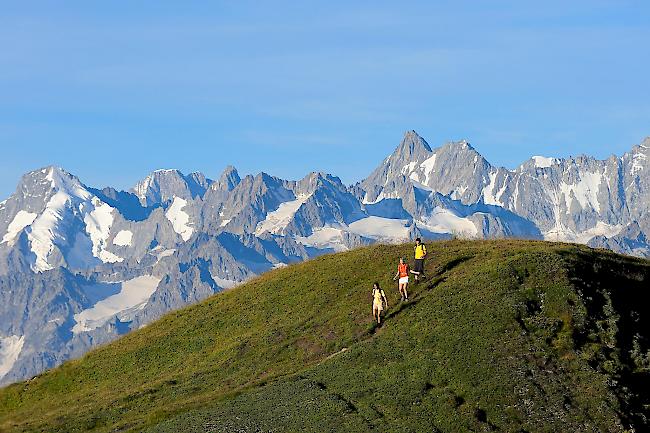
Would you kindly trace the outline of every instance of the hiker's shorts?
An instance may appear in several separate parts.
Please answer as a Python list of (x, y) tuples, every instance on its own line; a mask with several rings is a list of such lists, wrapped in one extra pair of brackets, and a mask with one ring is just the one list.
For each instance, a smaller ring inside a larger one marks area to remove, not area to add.
[(415, 259), (413, 269), (413, 271), (420, 274), (424, 272), (424, 259)]
[(399, 278), (399, 284), (404, 284), (409, 282), (409, 277), (407, 276), (405, 277), (403, 277)]
[(373, 311), (376, 310), (381, 313), (383, 310), (383, 302), (379, 301), (381, 302), (373, 302)]

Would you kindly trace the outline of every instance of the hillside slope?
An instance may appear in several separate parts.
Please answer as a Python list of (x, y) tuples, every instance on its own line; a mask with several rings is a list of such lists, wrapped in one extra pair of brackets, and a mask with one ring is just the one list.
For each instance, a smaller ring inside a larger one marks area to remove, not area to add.
[[(165, 315), (161, 320), (35, 378), (0, 390), (0, 431), (149, 431), (153, 432), (294, 431), (619, 431), (648, 428), (650, 345), (648, 314), (646, 308), (650, 262), (572, 245), (522, 241), (449, 241), (429, 245), (433, 256), (427, 263), (429, 279), (412, 289), (412, 300), (401, 305), (391, 278), (399, 255), (410, 256), (411, 246), (374, 246), (316, 259), (271, 272), (235, 289), (215, 296), (199, 304)], [(375, 327), (370, 316), (370, 285), (377, 279), (387, 291), (390, 307), (384, 325)]]

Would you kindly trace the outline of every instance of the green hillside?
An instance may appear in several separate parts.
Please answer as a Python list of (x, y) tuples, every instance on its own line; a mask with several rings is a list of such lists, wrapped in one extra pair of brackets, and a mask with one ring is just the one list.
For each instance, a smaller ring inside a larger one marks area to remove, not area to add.
[[(650, 262), (572, 245), (522, 241), (451, 241), (429, 244), (428, 280), (412, 288), (411, 301), (401, 304), (393, 277), (399, 255), (411, 256), (413, 246), (376, 246), (323, 257), (275, 271), (196, 305), (169, 314), (158, 321), (115, 342), (28, 381), (0, 390), (0, 432), (23, 431), (275, 432), (330, 431), (430, 432), (483, 431), (526, 432), (647, 430), (650, 413), (650, 330), (647, 308)], [(370, 290), (375, 279), (386, 289), (390, 308), (381, 328), (372, 324)]]

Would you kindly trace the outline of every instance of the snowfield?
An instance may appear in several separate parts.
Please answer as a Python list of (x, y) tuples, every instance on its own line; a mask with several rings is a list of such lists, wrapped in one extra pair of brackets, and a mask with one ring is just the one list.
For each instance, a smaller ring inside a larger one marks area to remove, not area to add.
[(8, 243), (9, 245), (13, 245), (16, 238), (21, 231), (33, 223), (37, 216), (37, 214), (24, 211), (20, 210), (9, 225), (6, 234), (4, 235), (1, 243)]
[[(80, 312), (74, 315), (74, 319), (76, 323), (72, 328), (72, 332), (76, 334), (93, 330), (103, 325), (112, 318), (118, 315), (124, 316), (134, 310), (140, 310), (145, 307), (147, 302), (156, 289), (162, 278), (151, 276), (142, 276), (120, 283), (112, 283), (119, 285), (119, 292), (100, 300), (91, 307)], [(96, 298), (102, 294), (95, 294)]]
[(183, 241), (187, 241), (193, 234), (194, 230), (190, 225), (190, 216), (185, 212), (183, 210), (187, 204), (187, 201), (178, 197), (174, 197), (173, 203), (166, 212), (166, 217), (171, 223), (175, 232), (180, 235)]
[(322, 228), (315, 228), (310, 236), (306, 237), (297, 236), (295, 239), (300, 243), (306, 246), (321, 249), (330, 249), (337, 252), (348, 250), (343, 243), (343, 238), (342, 236), (343, 230), (335, 227), (324, 227)]
[(91, 201), (94, 208), (90, 213), (85, 216), (84, 221), (86, 225), (86, 230), (89, 235), (93, 245), (92, 251), (94, 256), (107, 263), (123, 262), (122, 258), (106, 250), (107, 242), (110, 234), (110, 230), (114, 220), (113, 213), (114, 209), (109, 205), (102, 202), (98, 198), (94, 197)]
[(290, 222), (293, 217), (300, 207), (309, 199), (310, 195), (302, 195), (304, 196), (299, 196), (294, 200), (281, 203), (277, 210), (267, 213), (265, 220), (259, 222), (254, 233), (258, 235), (267, 232), (274, 234), (281, 234)]
[(559, 188), (564, 197), (566, 208), (566, 213), (570, 213), (572, 199), (575, 198), (583, 209), (587, 209), (590, 207), (597, 212), (600, 212), (600, 204), (598, 200), (598, 193), (602, 180), (601, 174), (597, 173), (586, 172), (581, 174), (580, 178), (576, 184), (569, 184), (562, 182), (559, 186)]
[(130, 246), (132, 241), (133, 234), (131, 231), (127, 230), (121, 230), (121, 231), (117, 233), (117, 234), (113, 240), (113, 244), (120, 246)]
[(21, 352), (24, 344), (25, 338), (24, 336), (17, 336), (13, 335), (8, 337), (0, 338), (0, 378), (4, 377), (13, 367)]
[(558, 161), (556, 158), (552, 158), (541, 156), (533, 156), (532, 159), (536, 168), (548, 168), (558, 163)]
[(430, 215), (418, 222), (418, 225), (423, 227), (434, 233), (450, 233), (465, 237), (473, 237), (477, 235), (478, 230), (475, 224), (470, 220), (468, 218), (460, 217), (450, 210), (439, 207), (436, 207)]
[(349, 225), (349, 232), (373, 239), (391, 241), (397, 242), (407, 240), (409, 235), (408, 220), (386, 218), (375, 216), (371, 216), (355, 221)]

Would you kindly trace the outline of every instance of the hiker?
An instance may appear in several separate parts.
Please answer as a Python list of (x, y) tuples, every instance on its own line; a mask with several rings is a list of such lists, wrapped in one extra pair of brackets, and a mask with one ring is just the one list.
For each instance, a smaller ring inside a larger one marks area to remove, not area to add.
[(424, 260), (427, 255), (427, 251), (425, 245), (422, 243), (420, 238), (416, 238), (415, 255), (415, 259), (413, 268), (411, 271), (415, 276), (415, 283), (419, 282), (420, 278), (424, 278)]
[(384, 308), (388, 308), (387, 300), (384, 291), (380, 288), (379, 283), (375, 282), (373, 285), (372, 295), (373, 299), (373, 316), (377, 321), (379, 325), (381, 322), (381, 314)]
[(407, 288), (409, 280), (409, 266), (405, 262), (403, 258), (401, 258), (398, 266), (398, 270), (393, 280), (398, 280), (398, 287), (401, 297), (402, 302), (408, 300), (408, 295)]

